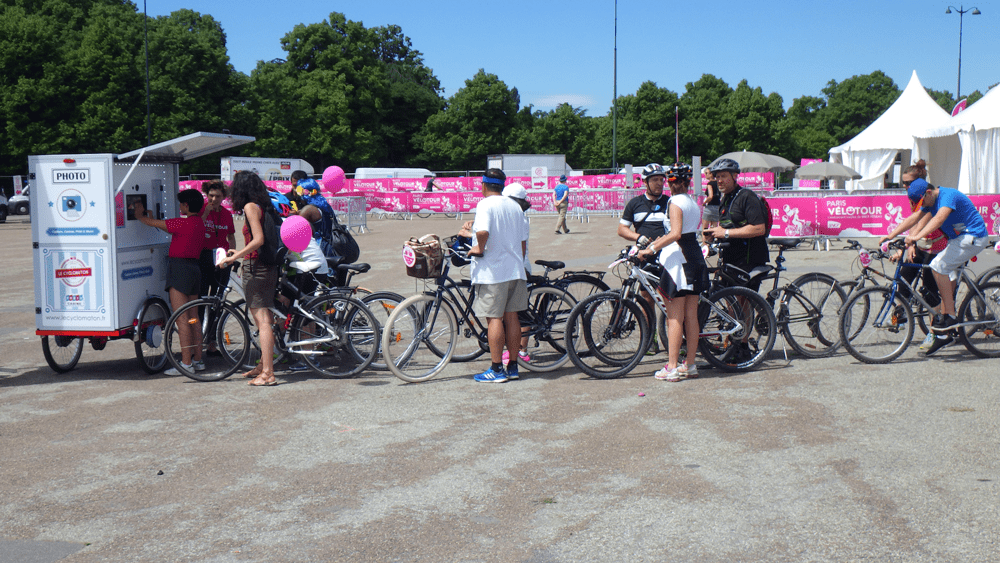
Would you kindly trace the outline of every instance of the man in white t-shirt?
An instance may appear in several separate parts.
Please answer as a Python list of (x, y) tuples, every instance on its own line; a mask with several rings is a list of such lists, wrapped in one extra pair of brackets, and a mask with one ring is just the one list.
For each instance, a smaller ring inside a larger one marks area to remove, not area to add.
[(475, 380), (481, 382), (501, 382), (518, 378), (517, 362), (510, 362), (506, 371), (501, 361), (505, 342), (511, 358), (515, 357), (520, 348), (521, 331), (518, 312), (527, 309), (527, 293), (524, 260), (528, 235), (528, 227), (521, 207), (511, 199), (502, 195), (506, 177), (502, 171), (496, 168), (487, 170), (482, 179), (483, 200), (477, 205), (475, 218), (472, 225), (473, 245), (469, 253), (472, 258), (472, 282), (475, 288), (474, 310), (479, 317), (486, 318), (492, 365), (490, 369), (475, 375)]

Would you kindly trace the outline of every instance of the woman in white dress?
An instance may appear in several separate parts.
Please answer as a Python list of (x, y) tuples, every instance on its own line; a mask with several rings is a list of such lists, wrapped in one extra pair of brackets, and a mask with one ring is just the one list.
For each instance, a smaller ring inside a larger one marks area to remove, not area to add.
[[(697, 237), (701, 221), (700, 209), (696, 201), (688, 192), (693, 169), (687, 164), (677, 163), (668, 170), (667, 179), (671, 193), (667, 217), (663, 222), (666, 234), (656, 239), (645, 249), (639, 252), (639, 257), (646, 257), (659, 252), (659, 262), (665, 268), (660, 279), (659, 292), (667, 304), (668, 350), (668, 363), (655, 374), (656, 379), (674, 382), (698, 377), (697, 367), (694, 361), (700, 330), (697, 314), (699, 294), (709, 288), (708, 270)], [(678, 366), (680, 347), (684, 337), (688, 344), (685, 363)]]

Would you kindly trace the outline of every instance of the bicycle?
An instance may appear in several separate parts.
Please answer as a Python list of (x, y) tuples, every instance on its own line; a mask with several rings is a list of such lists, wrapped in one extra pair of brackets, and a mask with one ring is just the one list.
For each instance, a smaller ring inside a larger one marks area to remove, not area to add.
[[(447, 245), (440, 273), (434, 280), (434, 289), (408, 298), (395, 308), (384, 327), (382, 337), (382, 353), (387, 365), (394, 375), (407, 382), (420, 382), (429, 380), (441, 372), (455, 356), (457, 347), (464, 342), (477, 346), (476, 357), (489, 349), (487, 328), (472, 309), (476, 291), (469, 280), (454, 281), (449, 275), (452, 256), (458, 254), (460, 261), (466, 259), (462, 253)], [(558, 369), (568, 360), (562, 344), (566, 318), (575, 302), (567, 292), (554, 286), (536, 285), (528, 290), (528, 309), (521, 314), (522, 336), (528, 338), (529, 363), (519, 356), (516, 360), (519, 366), (531, 371), (542, 372)]]
[[(778, 248), (778, 255), (774, 261), (774, 266), (767, 265), (768, 270), (749, 277), (750, 282), (773, 280), (773, 287), (764, 298), (773, 309), (778, 323), (778, 329), (788, 344), (798, 353), (807, 357), (824, 357), (830, 355), (839, 345), (838, 330), (839, 312), (847, 296), (834, 277), (818, 272), (804, 274), (787, 284), (779, 287), (781, 272), (786, 272), (784, 252), (799, 245), (803, 240), (799, 238), (772, 238), (767, 241)], [(716, 280), (722, 281), (726, 279), (717, 275)], [(738, 269), (732, 268), (730, 272)]]
[[(637, 247), (629, 247), (622, 250), (617, 260), (610, 265), (622, 281), (621, 289), (593, 295), (579, 302), (571, 311), (568, 319), (564, 346), (572, 363), (589, 376), (603, 379), (621, 377), (636, 367), (643, 357), (651, 339), (654, 315), (647, 302), (637, 294), (639, 287), (646, 290), (653, 298), (656, 307), (666, 316), (666, 304), (657, 289), (659, 278), (636, 257)], [(777, 332), (777, 322), (771, 308), (761, 295), (746, 288), (733, 286), (699, 296), (698, 320), (701, 327), (698, 349), (711, 365), (727, 371), (747, 371), (761, 364), (773, 347)], [(660, 321), (661, 338), (666, 342), (665, 321)], [(628, 266), (628, 275), (621, 274), (619, 266)], [(577, 344), (579, 338), (585, 343), (585, 354)]]
[[(858, 264), (861, 268), (860, 272), (854, 279), (838, 282), (842, 288), (847, 288), (845, 303), (855, 294), (861, 291), (870, 285), (882, 285), (881, 279), (888, 281), (892, 279), (886, 272), (885, 260), (891, 260), (896, 253), (887, 247), (885, 251), (879, 249), (867, 250), (858, 241), (849, 239), (847, 249), (857, 250), (858, 255), (853, 264)], [(913, 310), (913, 317), (924, 335), (930, 334), (930, 325), (937, 308), (928, 309), (924, 305), (930, 301), (930, 292), (937, 293), (937, 289), (922, 285), (923, 275), (918, 274), (914, 279), (914, 286), (921, 294), (923, 301), (910, 298), (909, 303)], [(955, 285), (954, 303), (961, 304), (970, 292), (971, 285), (981, 285), (978, 280), (973, 280), (967, 271), (963, 270), (963, 274)], [(880, 268), (875, 269), (874, 264), (877, 259)], [(863, 320), (856, 327), (864, 324)]]
[[(382, 291), (374, 292), (364, 287), (351, 285), (354, 275), (368, 272), (371, 266), (365, 263), (351, 264), (339, 264), (336, 259), (328, 258), (328, 263), (332, 269), (336, 270), (337, 274), (329, 277), (325, 284), (316, 279), (312, 270), (299, 270), (297, 275), (313, 279), (315, 288), (312, 293), (313, 297), (335, 292), (355, 297), (367, 306), (377, 322), (376, 338), (380, 338), (382, 327), (394, 308), (404, 300), (403, 296), (394, 292)], [(247, 360), (246, 369), (252, 369), (260, 359), (260, 350), (256, 343), (256, 339), (259, 333), (249, 312), (244, 299), (239, 299), (234, 304), (244, 312), (251, 327), (251, 331), (255, 338), (255, 343)], [(284, 323), (276, 321), (273, 327), (276, 340), (274, 363), (279, 364), (289, 360), (290, 355), (283, 344), (285, 328)], [(385, 364), (376, 357), (368, 367), (377, 370), (386, 370)], [(272, 311), (275, 319), (283, 319), (287, 312), (276, 306)], [(295, 283), (295, 288), (290, 291), (291, 295), (304, 298)], [(341, 283), (344, 285), (330, 285), (333, 283)]]
[[(565, 268), (565, 263), (558, 261), (535, 260), (535, 264), (544, 267), (543, 275), (527, 275), (529, 294), (532, 288), (539, 286), (555, 287), (565, 291), (577, 302), (584, 297), (610, 289), (603, 280), (604, 272), (580, 271), (566, 271), (558, 278), (550, 278), (551, 272)], [(488, 351), (488, 345), (484, 345), (483, 335), (486, 327), (474, 325), (469, 319), (457, 318), (459, 335), (451, 360), (457, 362), (468, 362), (479, 358)], [(455, 251), (450, 256), (451, 266), (460, 267), (467, 266), (471, 262), (465, 257), (470, 247), (468, 244), (455, 244), (459, 237), (453, 236), (444, 240), (445, 246)], [(455, 311), (462, 310), (467, 303), (471, 303), (473, 298), (471, 280), (461, 279), (455, 282), (455, 292), (462, 295), (463, 299), (451, 299), (451, 305)], [(534, 360), (531, 352), (552, 354), (555, 350), (561, 354), (561, 349), (553, 350), (543, 347), (537, 337), (533, 343), (529, 340), (530, 349), (525, 351)], [(536, 369), (533, 371), (550, 371), (558, 368), (552, 366), (551, 369)], [(549, 362), (541, 362), (537, 366), (549, 367)], [(523, 314), (522, 323), (530, 321)]]
[[(296, 296), (286, 309), (270, 308), (283, 322), (275, 323), (279, 328), (275, 341), (275, 348), (280, 354), (298, 354), (313, 371), (327, 377), (348, 377), (358, 374), (370, 365), (378, 352), (377, 323), (367, 305), (342, 291), (322, 292), (317, 295), (306, 295), (290, 282), (282, 269), (278, 284)], [(242, 367), (252, 366), (248, 360), (254, 347), (249, 314), (245, 306), (241, 309), (226, 300), (229, 290), (228, 286), (217, 295), (194, 300), (179, 308), (169, 320), (165, 335), (168, 361), (185, 376), (200, 381), (216, 381), (224, 379)], [(203, 353), (206, 370), (198, 371), (181, 366), (181, 347), (176, 331), (176, 320), (185, 312), (196, 307), (205, 307), (203, 334), (207, 334), (218, 346), (220, 360), (210, 361), (213, 356)]]
[[(887, 363), (899, 357), (912, 342), (914, 330), (914, 316), (909, 300), (903, 298), (899, 291), (901, 283), (908, 289), (912, 299), (927, 310), (933, 309), (920, 294), (900, 274), (903, 267), (923, 268), (927, 265), (910, 263), (900, 260), (889, 285), (870, 287), (854, 294), (845, 305), (840, 314), (840, 333), (843, 344), (851, 355), (863, 363), (878, 364)], [(970, 352), (979, 357), (990, 358), (1000, 357), (1000, 282), (991, 282), (979, 287), (973, 282), (958, 311), (958, 323), (949, 329), (957, 331), (960, 340)], [(906, 246), (900, 241), (889, 243), (889, 248), (901, 250)], [(961, 277), (970, 278), (965, 266), (959, 268)]]

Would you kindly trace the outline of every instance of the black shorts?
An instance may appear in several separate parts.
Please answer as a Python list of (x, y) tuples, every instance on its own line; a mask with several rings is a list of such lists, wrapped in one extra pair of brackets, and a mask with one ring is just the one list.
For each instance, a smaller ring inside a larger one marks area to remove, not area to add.
[(168, 257), (168, 270), (165, 289), (168, 291), (172, 288), (185, 295), (198, 295), (201, 287), (201, 271), (198, 259)]

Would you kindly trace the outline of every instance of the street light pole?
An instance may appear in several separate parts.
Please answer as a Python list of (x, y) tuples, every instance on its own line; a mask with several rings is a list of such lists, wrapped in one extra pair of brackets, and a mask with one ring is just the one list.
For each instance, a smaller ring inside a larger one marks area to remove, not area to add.
[(970, 13), (973, 15), (980, 15), (981, 13), (977, 7), (974, 7), (969, 10), (962, 9), (965, 7), (957, 8), (949, 5), (945, 13), (947, 14), (951, 14), (953, 9), (960, 14), (960, 37), (959, 46), (958, 69), (958, 79), (956, 95), (956, 102), (961, 100), (960, 90), (961, 86), (961, 61), (962, 45), (963, 23), (965, 13)]
[(612, 144), (612, 165), (614, 174), (618, 174), (617, 154), (616, 150), (617, 130), (617, 0), (615, 0), (614, 31), (614, 57), (613, 86), (613, 121)]

